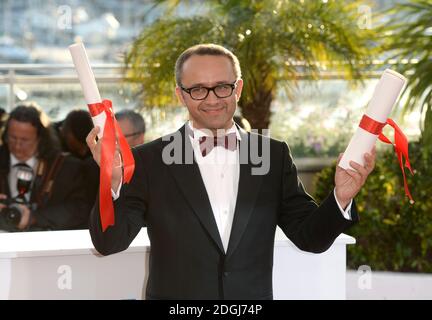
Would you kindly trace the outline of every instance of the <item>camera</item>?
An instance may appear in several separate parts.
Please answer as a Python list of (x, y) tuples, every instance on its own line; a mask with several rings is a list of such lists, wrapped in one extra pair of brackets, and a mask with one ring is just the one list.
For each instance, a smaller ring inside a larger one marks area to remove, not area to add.
[(33, 178), (33, 172), (31, 168), (27, 166), (22, 165), (18, 165), (16, 177), (17, 177), (17, 185), (18, 195), (14, 198), (3, 200), (2, 203), (6, 205), (0, 212), (0, 229), (8, 231), (18, 231), (17, 226), (21, 220), (22, 214), (22, 209), (20, 205), (23, 205), (28, 207), (30, 206), (29, 202), (25, 199), (25, 194), (30, 190)]

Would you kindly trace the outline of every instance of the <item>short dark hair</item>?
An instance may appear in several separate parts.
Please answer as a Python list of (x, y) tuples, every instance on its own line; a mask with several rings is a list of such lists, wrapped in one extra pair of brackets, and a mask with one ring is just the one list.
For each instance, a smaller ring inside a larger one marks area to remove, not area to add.
[(237, 80), (241, 78), (241, 70), (239, 61), (237, 57), (229, 50), (222, 46), (215, 44), (200, 44), (191, 47), (185, 50), (178, 58), (175, 65), (175, 77), (177, 86), (180, 86), (181, 84), (182, 69), (184, 64), (190, 57), (194, 55), (198, 55), (202, 56), (204, 55), (221, 56), (227, 57), (230, 61), (232, 65), (236, 79)]
[(119, 120), (128, 119), (134, 129), (134, 133), (145, 133), (146, 128), (145, 126), (145, 122), (143, 116), (139, 113), (133, 110), (128, 109), (124, 109), (114, 114), (117, 120)]
[(88, 134), (93, 128), (93, 124), (90, 113), (86, 110), (73, 110), (68, 113), (65, 119), (62, 124), (62, 129), (64, 133), (71, 132), (74, 137), (82, 144), (86, 144), (86, 138)]
[(5, 129), (2, 136), (3, 144), (7, 147), (7, 137), (9, 124), (11, 120), (16, 120), (16, 121), (29, 123), (36, 128), (39, 141), (38, 146), (38, 153), (36, 157), (50, 161), (52, 161), (56, 155), (60, 152), (60, 144), (58, 139), (48, 117), (37, 104), (33, 102), (29, 102), (29, 103), (16, 106), (10, 113), (5, 126)]

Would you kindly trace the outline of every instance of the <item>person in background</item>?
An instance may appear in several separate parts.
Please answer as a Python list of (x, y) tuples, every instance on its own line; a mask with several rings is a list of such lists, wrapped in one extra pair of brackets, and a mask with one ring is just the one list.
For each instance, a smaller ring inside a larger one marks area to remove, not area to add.
[(64, 120), (58, 124), (58, 133), (62, 143), (63, 151), (67, 152), (83, 161), (83, 171), (86, 179), (87, 199), (90, 209), (93, 205), (98, 191), (99, 181), (99, 168), (97, 164), (93, 159), (92, 155), (86, 143), (86, 137), (93, 127), (93, 123), (90, 114), (87, 110), (77, 109), (69, 112)]
[(131, 148), (140, 145), (144, 143), (145, 127), (145, 123), (144, 119), (142, 115), (132, 110), (128, 110), (124, 109), (116, 113), (115, 116), (120, 127), (128, 143)]
[[(2, 138), (3, 144), (0, 148), (0, 208), (0, 229), (8, 231), (57, 230), (82, 228), (87, 226), (90, 209), (86, 200), (86, 191), (83, 170), (81, 161), (61, 152), (59, 142), (47, 116), (34, 102), (26, 105), (18, 105), (9, 115)], [(19, 213), (16, 220), (11, 220), (10, 212), (11, 204), (15, 204)], [(19, 187), (19, 182), (28, 181), (27, 188)], [(22, 200), (17, 204), (18, 199)]]
[(58, 129), (63, 148), (64, 151), (69, 152), (73, 155), (78, 158), (83, 159), (90, 157), (91, 153), (86, 143), (86, 137), (93, 127), (92, 119), (88, 111), (84, 110), (77, 109), (69, 112), (64, 120), (60, 124)]

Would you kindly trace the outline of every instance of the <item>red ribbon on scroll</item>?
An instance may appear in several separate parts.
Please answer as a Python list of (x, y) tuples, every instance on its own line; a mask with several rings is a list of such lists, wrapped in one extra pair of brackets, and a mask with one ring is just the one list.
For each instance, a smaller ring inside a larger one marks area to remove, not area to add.
[[(403, 132), (391, 118), (387, 119), (386, 123), (382, 123), (374, 120), (366, 115), (363, 115), (359, 126), (363, 129), (375, 135), (378, 135), (378, 138), (383, 142), (393, 145), (395, 150), (402, 173), (404, 181), (405, 194), (408, 196), (412, 204), (414, 201), (409, 190), (404, 169), (403, 158), (405, 158), (405, 167), (408, 168), (412, 175), (414, 174), (411, 167), (409, 159), (408, 148), (408, 140)], [(394, 128), (394, 144), (384, 135), (382, 134), (382, 130), (387, 124)]]
[(100, 169), (100, 184), (99, 189), (100, 215), (102, 230), (104, 231), (115, 223), (113, 203), (111, 193), (111, 185), (112, 171), (116, 146), (116, 139), (118, 139), (119, 151), (123, 165), (123, 183), (129, 183), (133, 175), (135, 164), (133, 156), (129, 146), (114, 116), (112, 106), (112, 102), (109, 100), (104, 100), (100, 103), (90, 104), (88, 106), (91, 116), (93, 117), (103, 112), (106, 114), (106, 118), (103, 133), (103, 140), (101, 152)]

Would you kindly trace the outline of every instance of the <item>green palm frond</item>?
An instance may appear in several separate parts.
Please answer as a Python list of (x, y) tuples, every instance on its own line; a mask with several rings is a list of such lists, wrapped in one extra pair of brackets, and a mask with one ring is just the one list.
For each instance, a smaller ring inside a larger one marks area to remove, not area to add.
[[(398, 71), (408, 75), (409, 81), (403, 93), (407, 98), (404, 108), (404, 113), (420, 108), (420, 112), (425, 112), (426, 114), (422, 129), (424, 135), (425, 130), (431, 130), (432, 122), (426, 120), (431, 118), (432, 104), (432, 2), (429, 0), (411, 0), (410, 2), (398, 4), (389, 11), (394, 17), (384, 28), (387, 33), (391, 34), (386, 41), (385, 49), (391, 52), (390, 58), (395, 58), (399, 60), (405, 59), (409, 62), (416, 62), (411, 64), (403, 64), (398, 66)], [(430, 136), (431, 132), (426, 135)]]

